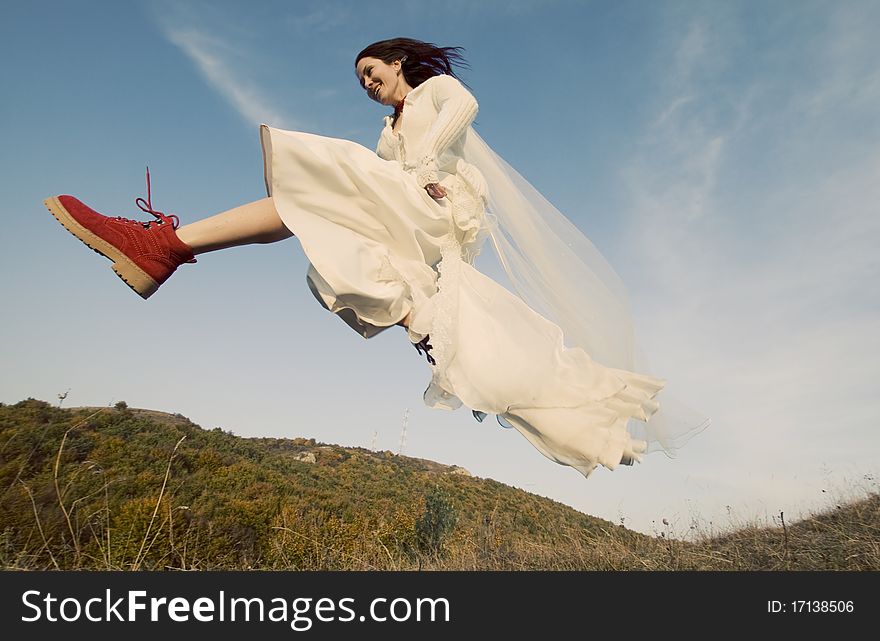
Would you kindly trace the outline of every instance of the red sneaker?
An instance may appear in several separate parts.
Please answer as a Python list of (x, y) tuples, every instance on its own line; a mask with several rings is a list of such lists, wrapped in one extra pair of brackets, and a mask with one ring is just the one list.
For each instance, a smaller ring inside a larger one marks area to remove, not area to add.
[(65, 195), (49, 198), (43, 202), (55, 218), (69, 231), (92, 249), (113, 261), (112, 270), (145, 300), (152, 295), (174, 272), (180, 264), (196, 262), (191, 248), (179, 239), (175, 231), (179, 224), (177, 216), (163, 214), (152, 209), (150, 194), (149, 170), (147, 172), (148, 197), (146, 201), (141, 198), (136, 199), (136, 203), (141, 210), (154, 216), (156, 220), (144, 222), (117, 217), (107, 217), (93, 210), (74, 197)]

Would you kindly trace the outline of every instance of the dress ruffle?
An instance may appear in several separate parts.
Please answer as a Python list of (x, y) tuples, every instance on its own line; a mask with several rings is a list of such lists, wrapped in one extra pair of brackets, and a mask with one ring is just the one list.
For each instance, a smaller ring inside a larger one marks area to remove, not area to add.
[(438, 201), (430, 197), (401, 163), (382, 159), (353, 142), (270, 128), (261, 127), (267, 188), (284, 223), (298, 238), (310, 263), (307, 280), (318, 301), (367, 339), (410, 316), (409, 339), (415, 342), (430, 334), (435, 362), (424, 402), (435, 408), (454, 409), (463, 404), (475, 412), (499, 415), (547, 457), (589, 475), (598, 464), (613, 469), (619, 464), (639, 459), (646, 443), (632, 439), (626, 427), (629, 419), (648, 420), (658, 407), (655, 397), (664, 384), (659, 379), (601, 366), (581, 348), (565, 348), (561, 330), (495, 281), (475, 269), (471, 263), (487, 233), (484, 215), (487, 188), (477, 169), (460, 161), (456, 173), (441, 175), (448, 197)]

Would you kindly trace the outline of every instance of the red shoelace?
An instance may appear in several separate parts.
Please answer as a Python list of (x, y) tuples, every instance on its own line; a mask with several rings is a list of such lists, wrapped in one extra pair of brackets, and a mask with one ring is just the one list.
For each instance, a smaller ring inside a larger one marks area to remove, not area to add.
[(151, 201), (151, 185), (149, 168), (147, 166), (146, 171), (147, 195), (146, 201), (140, 197), (136, 198), (135, 203), (144, 213), (152, 214), (156, 220), (146, 222), (134, 220), (122, 217), (115, 217), (115, 219), (122, 222), (131, 223), (142, 225), (145, 229), (149, 229), (151, 225), (156, 224), (161, 225), (170, 222), (175, 230), (179, 225), (179, 219), (175, 214), (168, 215), (153, 209)]

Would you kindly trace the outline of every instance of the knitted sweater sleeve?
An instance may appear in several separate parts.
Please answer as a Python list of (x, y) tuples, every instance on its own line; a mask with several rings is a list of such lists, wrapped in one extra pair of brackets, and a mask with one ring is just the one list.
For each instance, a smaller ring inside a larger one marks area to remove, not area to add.
[(478, 103), (470, 92), (454, 77), (440, 74), (425, 82), (431, 82), (431, 96), (439, 114), (423, 138), (418, 159), (417, 181), (420, 186), (439, 182), (437, 158), (453, 144), (469, 127), (477, 115)]

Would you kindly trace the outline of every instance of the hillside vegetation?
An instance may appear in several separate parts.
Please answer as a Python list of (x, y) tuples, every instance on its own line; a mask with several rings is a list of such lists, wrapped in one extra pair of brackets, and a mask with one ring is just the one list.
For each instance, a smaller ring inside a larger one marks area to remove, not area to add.
[(123, 402), (112, 408), (61, 409), (30, 398), (14, 405), (0, 405), (0, 564), (7, 569), (115, 569), (454, 570), (627, 570), (880, 569), (880, 497), (876, 495), (781, 528), (749, 527), (723, 535), (682, 542), (666, 535), (651, 537), (492, 480), (473, 477), (460, 468), (393, 454), (319, 443), (311, 439), (241, 438), (218, 429), (204, 430), (182, 416), (128, 408)]

